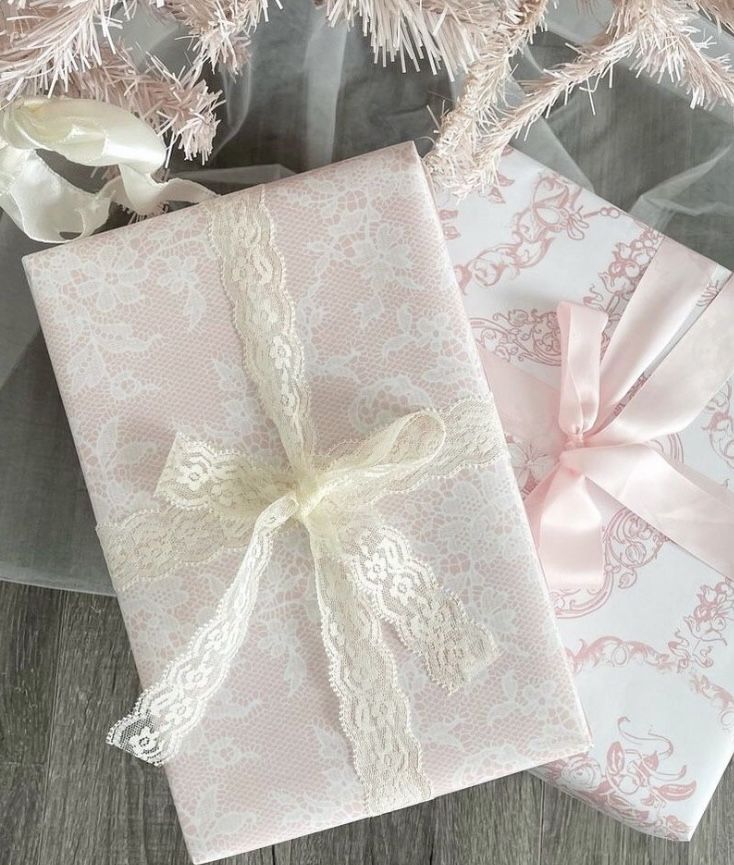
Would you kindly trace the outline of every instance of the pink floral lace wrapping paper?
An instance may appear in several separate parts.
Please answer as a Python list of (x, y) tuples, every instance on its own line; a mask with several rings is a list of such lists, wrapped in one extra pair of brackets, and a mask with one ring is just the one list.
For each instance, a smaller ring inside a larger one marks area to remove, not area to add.
[[(595, 744), (589, 753), (557, 761), (537, 771), (542, 777), (593, 806), (643, 832), (679, 840), (690, 839), (730, 759), (734, 745), (734, 586), (594, 487), (594, 495), (604, 518), (605, 575), (601, 590), (571, 589), (551, 592), (556, 614)], [(555, 309), (561, 299), (583, 303), (609, 313), (607, 336), (613, 331), (635, 287), (658, 250), (664, 237), (606, 202), (516, 151), (507, 151), (496, 187), (458, 203), (443, 197), (439, 201), (442, 224), (477, 344), (556, 386), (560, 380), (560, 345)], [(734, 484), (734, 382), (729, 382), (688, 430), (658, 442), (663, 451), (722, 484)], [(527, 440), (507, 442), (520, 488), (526, 495), (554, 465), (541, 440), (529, 433)], [(700, 287), (699, 313), (728, 277), (730, 272), (712, 264), (710, 283)]]
[[(247, 451), (266, 460), (283, 459), (278, 440), (243, 369), (242, 354), (208, 234), (206, 204), (27, 257), (26, 267), (98, 520), (118, 519), (154, 504), (152, 494), (176, 431)], [(362, 437), (409, 410), (489, 394), (453, 276), (431, 192), (414, 147), (403, 145), (273, 184), (264, 189), (305, 352), (319, 450)], [(430, 564), (442, 583), (460, 594), (470, 614), (490, 627), (502, 656), (460, 692), (448, 696), (429, 681), (422, 666), (388, 633), (435, 796), (565, 756), (588, 747), (588, 730), (575, 693), (507, 454), (489, 468), (430, 483), (418, 493), (383, 501), (380, 510), (409, 537), (416, 553)], [(263, 578), (250, 630), (226, 684), (166, 772), (193, 861), (208, 861), (364, 817), (365, 807), (329, 685), (313, 583), (313, 565), (303, 527), (293, 524), (276, 544), (273, 562)], [(210, 614), (242, 555), (235, 553), (152, 583), (141, 582), (118, 595), (143, 684), (149, 684)], [(231, 208), (260, 194), (252, 189), (219, 200), (215, 206)]]

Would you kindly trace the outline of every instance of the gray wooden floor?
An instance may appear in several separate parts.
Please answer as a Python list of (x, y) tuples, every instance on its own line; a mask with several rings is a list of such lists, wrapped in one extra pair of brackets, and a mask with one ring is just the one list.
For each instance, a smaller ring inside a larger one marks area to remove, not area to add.
[[(117, 606), (114, 599), (0, 583), (0, 865), (184, 865), (189, 862), (164, 778), (160, 771), (130, 759), (103, 743), (110, 720), (118, 717), (137, 693), (137, 679)], [(734, 862), (734, 768), (730, 767), (692, 844), (666, 842), (634, 833), (524, 774), (448, 796), (423, 805), (226, 860), (231, 865), (485, 865), (730, 865)]]

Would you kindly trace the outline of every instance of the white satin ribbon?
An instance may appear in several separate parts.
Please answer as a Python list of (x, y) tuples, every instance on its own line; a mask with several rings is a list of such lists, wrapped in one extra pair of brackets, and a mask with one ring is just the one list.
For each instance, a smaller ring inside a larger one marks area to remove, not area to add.
[[(143, 121), (122, 108), (93, 100), (41, 97), (33, 97), (14, 101), (0, 112), (0, 206), (29, 237), (39, 241), (56, 243), (90, 235), (107, 221), (111, 204), (116, 203), (141, 215), (153, 214), (167, 201), (199, 202), (213, 196), (212, 192), (197, 183), (177, 178), (164, 182), (155, 181), (152, 175), (166, 163), (166, 148), (161, 138)], [(94, 193), (79, 189), (50, 168), (38, 154), (39, 150), (57, 153), (72, 162), (91, 167), (118, 166), (120, 174)]]

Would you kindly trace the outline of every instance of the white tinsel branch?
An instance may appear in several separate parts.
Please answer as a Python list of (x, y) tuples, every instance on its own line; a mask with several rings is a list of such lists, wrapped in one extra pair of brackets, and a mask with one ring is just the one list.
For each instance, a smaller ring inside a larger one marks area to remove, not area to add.
[(3, 26), (0, 32), (0, 101), (7, 102), (30, 87), (35, 92), (50, 91), (59, 86), (64, 89), (72, 72), (81, 73), (100, 62), (101, 43), (111, 42), (111, 30), (120, 25), (120, 20), (112, 15), (118, 0), (64, 0), (57, 2), (24, 4), (0, 3), (0, 18)]
[[(498, 162), (509, 142), (550, 109), (560, 98), (567, 98), (573, 89), (611, 73), (613, 66), (623, 60), (629, 61), (632, 69), (659, 78), (667, 75), (688, 94), (692, 107), (709, 106), (721, 100), (734, 106), (734, 75), (727, 58), (709, 56), (710, 41), (696, 38), (700, 35), (690, 3), (685, 0), (617, 0), (616, 8), (606, 31), (590, 43), (577, 49), (577, 59), (548, 71), (544, 77), (528, 86), (523, 101), (509, 110), (497, 100), (492, 104), (484, 103), (479, 112), (474, 114), (472, 128), (463, 145), (453, 147), (444, 160), (439, 157), (428, 163), (438, 184), (460, 196), (474, 189), (490, 188), (495, 182)], [(713, 0), (719, 4), (719, 15), (725, 10), (723, 0)]]
[[(189, 31), (200, 64), (207, 62), (214, 68), (220, 64), (236, 71), (244, 64), (250, 37), (261, 19), (267, 20), (269, 0), (163, 0), (161, 8), (175, 17)], [(274, 1), (280, 7), (279, 0)]]
[(221, 93), (209, 91), (205, 81), (198, 79), (198, 70), (192, 69), (178, 77), (153, 57), (145, 71), (138, 70), (125, 50), (119, 47), (113, 52), (108, 46), (101, 46), (101, 64), (88, 69), (81, 75), (71, 74), (68, 94), (117, 104), (145, 120), (162, 135), (167, 135), (170, 146), (178, 146), (188, 160), (198, 156), (204, 162), (210, 154), (218, 122), (215, 111), (220, 102)]
[(720, 28), (725, 28), (734, 32), (734, 2), (731, 0), (697, 0), (694, 2), (691, 0), (690, 5), (697, 9), (712, 20)]
[(210, 60), (214, 63), (226, 60), (232, 65), (244, 58), (245, 36), (234, 33), (238, 26), (252, 27), (263, 8), (261, 0), (175, 0), (179, 14), (183, 15), (185, 5), (205, 10), (201, 4), (210, 3), (209, 12), (216, 6), (223, 17), (218, 21), (211, 20), (208, 31), (202, 26), (192, 38), (198, 38), (197, 62), (186, 73), (176, 76), (153, 57), (142, 70), (132, 61), (124, 46), (113, 40), (113, 31), (132, 15), (134, 4), (107, 0), (20, 0), (12, 6), (0, 0), (0, 13), (3, 17), (0, 32), (0, 108), (17, 97), (45, 93), (101, 100), (121, 106), (143, 118), (168, 138), (170, 146), (178, 146), (189, 159), (198, 156), (205, 160), (210, 153), (217, 124), (215, 113), (221, 93), (211, 93), (201, 76), (203, 63)]
[(497, 7), (495, 22), (488, 26), (484, 47), (481, 56), (471, 67), (466, 77), (461, 96), (455, 108), (444, 117), (435, 147), (426, 158), (428, 169), (441, 186), (456, 190), (464, 184), (464, 178), (471, 170), (481, 131), (497, 105), (503, 103), (506, 86), (512, 71), (512, 59), (532, 38), (535, 33), (543, 24), (549, 0), (521, 0), (518, 6)]
[(488, 34), (497, 20), (496, 3), (492, 0), (326, 0), (325, 8), (328, 20), (333, 25), (343, 21), (351, 28), (361, 18), (361, 30), (369, 38), (376, 60), (399, 60), (405, 70), (408, 62), (418, 69), (420, 60), (425, 60), (434, 73), (443, 66), (452, 79), (458, 72), (467, 70), (480, 54)]

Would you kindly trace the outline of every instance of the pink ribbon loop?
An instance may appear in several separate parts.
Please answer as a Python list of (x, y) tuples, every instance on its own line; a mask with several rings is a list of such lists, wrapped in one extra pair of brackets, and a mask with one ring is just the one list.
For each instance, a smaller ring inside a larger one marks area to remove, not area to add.
[[(526, 499), (526, 507), (548, 583), (555, 588), (582, 587), (594, 590), (603, 582), (602, 517), (592, 495), (592, 485), (599, 488), (690, 553), (729, 579), (734, 579), (734, 493), (660, 453), (656, 439), (685, 430), (734, 372), (734, 343), (727, 330), (734, 317), (734, 276), (688, 329), (684, 328), (713, 269), (670, 241), (663, 241), (662, 248), (641, 280), (602, 358), (603, 335), (608, 321), (606, 313), (583, 305), (562, 302), (557, 309), (561, 338), (561, 384), (552, 401), (550, 386), (512, 364), (484, 351), (483, 360), (507, 434), (521, 440), (531, 439), (538, 431), (526, 422), (532, 417), (555, 410), (555, 431), (544, 438), (557, 444), (557, 463)], [(554, 419), (545, 416), (536, 427), (552, 430)], [(633, 386), (638, 389), (619, 407)]]

